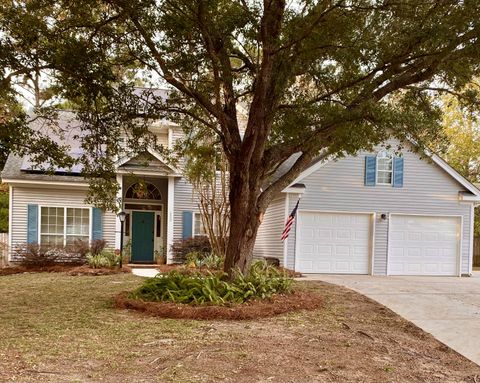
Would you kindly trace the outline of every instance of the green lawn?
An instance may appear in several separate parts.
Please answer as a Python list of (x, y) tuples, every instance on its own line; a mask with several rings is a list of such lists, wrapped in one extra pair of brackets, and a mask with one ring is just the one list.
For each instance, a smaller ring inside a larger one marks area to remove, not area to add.
[(106, 382), (111, 383), (134, 382), (317, 382), (472, 382), (480, 377), (480, 369), (412, 325), (381, 306), (354, 292), (335, 286), (319, 283), (306, 284), (324, 295), (325, 306), (318, 311), (293, 313), (272, 318), (249, 321), (213, 321), (165, 320), (149, 317), (136, 312), (114, 309), (111, 298), (118, 292), (135, 288), (143, 280), (130, 274), (106, 276), (71, 276), (61, 273), (33, 273), (0, 277), (0, 382)]

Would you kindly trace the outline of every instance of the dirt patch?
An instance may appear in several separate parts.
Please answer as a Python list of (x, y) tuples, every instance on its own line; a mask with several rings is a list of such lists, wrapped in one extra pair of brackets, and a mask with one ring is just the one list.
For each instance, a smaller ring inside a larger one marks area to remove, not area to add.
[(0, 276), (4, 276), (9, 275), (27, 273), (60, 273), (64, 272), (70, 275), (106, 275), (126, 273), (130, 273), (131, 269), (125, 266), (121, 269), (109, 269), (107, 268), (93, 269), (85, 265), (80, 266), (76, 265), (55, 265), (51, 266), (35, 267), (15, 266), (11, 267), (0, 268)]
[(314, 310), (320, 308), (323, 300), (319, 294), (307, 290), (297, 289), (291, 294), (276, 294), (269, 299), (249, 301), (243, 304), (237, 304), (229, 306), (199, 305), (178, 304), (167, 302), (151, 302), (129, 299), (126, 292), (120, 294), (115, 297), (115, 304), (117, 308), (137, 310), (158, 317), (174, 319), (185, 319), (208, 320), (216, 319), (225, 320), (243, 320), (269, 317), (294, 311), (305, 310)]

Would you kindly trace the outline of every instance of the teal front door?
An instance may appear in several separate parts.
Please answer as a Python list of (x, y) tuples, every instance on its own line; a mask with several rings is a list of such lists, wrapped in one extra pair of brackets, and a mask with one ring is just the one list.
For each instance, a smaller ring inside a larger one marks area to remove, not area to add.
[(133, 263), (153, 263), (154, 259), (154, 224), (155, 212), (149, 212), (133, 211), (132, 216), (132, 252), (131, 254)]

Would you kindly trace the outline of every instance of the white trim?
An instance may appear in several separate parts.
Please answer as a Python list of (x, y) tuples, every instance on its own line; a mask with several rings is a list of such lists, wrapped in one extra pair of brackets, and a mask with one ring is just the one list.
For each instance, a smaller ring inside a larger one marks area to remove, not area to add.
[(286, 188), (281, 191), (283, 193), (300, 194), (304, 194), (306, 190), (306, 187), (293, 187), (291, 186)]
[(392, 216), (408, 216), (434, 218), (460, 218), (459, 239), (457, 259), (457, 264), (458, 270), (457, 275), (459, 278), (462, 274), (462, 260), (463, 238), (463, 215), (432, 214), (408, 213), (402, 213), (396, 212), (394, 213), (389, 213), (389, 222), (387, 242), (387, 267), (386, 274), (387, 276), (391, 275), (390, 273), (389, 258), (391, 248), (390, 246), (391, 224), (391, 220)]
[(471, 275), (473, 271), (473, 256), (474, 236), (474, 211), (475, 207), (472, 203), (470, 213), (470, 223), (469, 244), (469, 269), (468, 274)]
[[(287, 269), (288, 253), (288, 237), (284, 240), (283, 247), (283, 267)], [(289, 194), (287, 194), (285, 200), (284, 219), (284, 224), (282, 227), (282, 232), (288, 218), (289, 212)], [(297, 220), (298, 218), (298, 213), (297, 215)]]
[(459, 194), (459, 198), (460, 202), (480, 202), (480, 196), (470, 195), (471, 196), (463, 194), (462, 193), (461, 191)]
[[(41, 226), (42, 208), (62, 208), (64, 211), (64, 218), (63, 246), (66, 247), (67, 243), (67, 236), (78, 236), (78, 234), (71, 235), (67, 234), (67, 209), (80, 209), (87, 210), (88, 208), (89, 214), (88, 242), (91, 243), (92, 239), (92, 235), (93, 225), (92, 218), (93, 214), (92, 213), (93, 207), (88, 205), (82, 206), (70, 206), (62, 205), (48, 204), (44, 205), (38, 204), (37, 206), (38, 210), (37, 225), (37, 244), (41, 246), (41, 234), (42, 236)], [(46, 234), (49, 235), (60, 235), (58, 234)], [(79, 236), (86, 237), (85, 235), (81, 235)], [(103, 216), (102, 218), (102, 226), (103, 224)]]
[(11, 260), (11, 252), (13, 236), (13, 190), (14, 190), (12, 185), (9, 185), (9, 221), (8, 238), (7, 247), (8, 245), (7, 252), (7, 261), (10, 262)]
[[(307, 213), (344, 214), (370, 215), (370, 217), (374, 217), (376, 212), (369, 211), (371, 212), (347, 211), (337, 211), (325, 210), (303, 209), (299, 209), (297, 212), (297, 216), (296, 223), (298, 229), (301, 225), (300, 226), (301, 219), (300, 219), (302, 211), (303, 212)], [(368, 259), (369, 264), (368, 267), (370, 270), (370, 274), (366, 274), (367, 275), (373, 275), (373, 254), (374, 256), (373, 248), (375, 240), (374, 233), (374, 226), (371, 220), (370, 222), (370, 227), (372, 234), (370, 240), (370, 253)], [(298, 269), (298, 258), (296, 252), (298, 248), (299, 242), (299, 236), (298, 234), (299, 230), (296, 230), (295, 247), (295, 257), (294, 270), (297, 271)], [(365, 274), (350, 274), (353, 275), (365, 275)], [(343, 275), (350, 275), (348, 274), (340, 274)]]
[(377, 214), (375, 211), (372, 215), (373, 222), (372, 223), (372, 229), (371, 248), (371, 260), (370, 271), (370, 275), (374, 275), (375, 255), (375, 248), (376, 228), (376, 224)]
[(385, 275), (388, 276), (389, 274), (389, 264), (390, 248), (391, 228), (391, 217), (390, 213), (386, 213), (387, 215), (387, 240), (386, 259), (386, 264)]
[(68, 188), (76, 187), (83, 188), (89, 188), (89, 183), (72, 182), (68, 182), (46, 181), (33, 180), (13, 179), (3, 179), (2, 182), (13, 186), (30, 184), (35, 185), (42, 185), (46, 187), (57, 186), (64, 186)]
[(173, 243), (174, 235), (174, 201), (175, 177), (168, 177), (168, 187), (167, 194), (168, 192), (167, 205), (167, 247), (166, 251), (167, 255), (167, 263), (171, 263), (173, 259), (173, 255), (171, 249)]
[[(179, 173), (171, 173), (155, 171), (137, 170), (135, 170), (134, 174), (136, 175), (149, 176), (164, 177), (173, 176), (177, 177), (181, 177), (183, 176)], [(117, 169), (116, 173), (118, 174), (127, 175), (131, 175), (133, 171), (121, 169)]]
[[(376, 156), (375, 157), (376, 161), (375, 176), (375, 186), (392, 186), (393, 184), (394, 171), (393, 170), (393, 164), (394, 158), (392, 154), (383, 150), (379, 152), (378, 152)], [(381, 159), (387, 159), (385, 158), (390, 158), (391, 168), (391, 170), (380, 170), (381, 172), (386, 173), (390, 173), (391, 176), (390, 183), (382, 183), (378, 182), (378, 171), (379, 173), (378, 160)], [(387, 157), (379, 157), (378, 154), (383, 151), (387, 153)]]

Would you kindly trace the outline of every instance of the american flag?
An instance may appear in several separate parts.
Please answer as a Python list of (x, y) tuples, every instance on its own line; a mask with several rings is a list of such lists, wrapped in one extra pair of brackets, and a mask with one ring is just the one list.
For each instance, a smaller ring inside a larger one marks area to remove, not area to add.
[(282, 233), (281, 240), (284, 241), (288, 238), (291, 228), (292, 227), (295, 220), (296, 213), (299, 205), (300, 199), (299, 199), (296, 204), (296, 205), (290, 214), (285, 224), (285, 227)]

